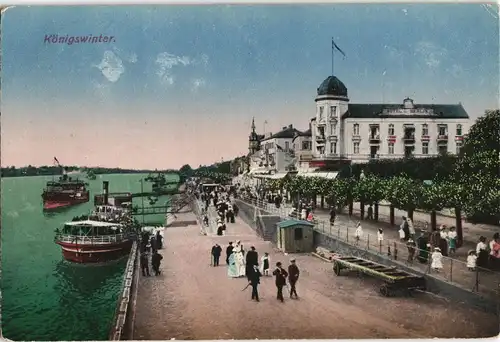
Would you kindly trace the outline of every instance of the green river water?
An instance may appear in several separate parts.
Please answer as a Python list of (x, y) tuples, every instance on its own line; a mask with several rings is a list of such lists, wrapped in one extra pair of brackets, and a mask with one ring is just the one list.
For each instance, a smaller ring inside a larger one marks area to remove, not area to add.
[[(91, 197), (90, 201), (53, 214), (43, 214), (42, 209), (41, 194), (46, 182), (53, 177), (36, 177), (2, 178), (1, 198), (2, 272), (1, 276), (2, 302), (2, 332), (4, 337), (15, 340), (107, 340), (123, 278), (123, 273), (127, 258), (100, 265), (80, 265), (67, 262), (63, 260), (60, 247), (54, 243), (54, 230), (77, 215), (89, 214), (93, 207), (93, 196), (102, 192), (102, 180), (109, 181), (110, 192), (141, 192), (140, 179), (146, 175), (131, 174), (133, 175), (99, 175), (96, 180), (88, 180)], [(159, 222), (163, 221), (163, 215), (150, 215), (145, 220)], [(144, 182), (144, 191), (151, 191), (151, 183)], [(156, 205), (164, 204), (167, 197), (160, 197)], [(136, 198), (133, 205), (141, 205), (141, 198)], [(144, 198), (145, 206), (149, 206), (148, 198)]]

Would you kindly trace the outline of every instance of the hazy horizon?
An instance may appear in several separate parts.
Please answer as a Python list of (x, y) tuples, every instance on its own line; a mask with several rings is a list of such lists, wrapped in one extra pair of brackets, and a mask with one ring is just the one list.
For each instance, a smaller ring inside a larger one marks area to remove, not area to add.
[[(408, 95), (417, 103), (462, 104), (473, 120), (488, 110), (498, 108), (499, 64), (498, 20), (480, 4), (456, 4), (334, 4), (312, 5), (170, 5), (156, 6), (16, 7), (8, 9), (2, 17), (2, 167), (51, 165), (55, 155), (62, 164), (137, 169), (177, 169), (186, 164), (196, 167), (234, 158), (246, 154), (251, 121), (254, 116), (258, 132), (276, 132), (289, 124), (305, 130), (311, 117), (315, 115), (316, 88), (331, 72), (331, 36), (346, 55), (346, 59), (336, 53), (334, 74), (347, 86), (351, 103), (400, 103)], [(113, 36), (114, 42), (91, 44), (51, 44), (45, 36)]]

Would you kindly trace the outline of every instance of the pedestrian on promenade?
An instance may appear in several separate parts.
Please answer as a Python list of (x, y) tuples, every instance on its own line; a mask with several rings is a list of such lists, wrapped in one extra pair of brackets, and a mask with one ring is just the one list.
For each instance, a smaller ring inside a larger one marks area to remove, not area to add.
[(146, 252), (142, 252), (140, 256), (140, 263), (143, 277), (144, 276), (150, 276), (149, 267), (148, 263), (149, 265), (148, 255)]
[(409, 216), (407, 219), (408, 230), (409, 232), (409, 236), (413, 239), (415, 238), (415, 234), (416, 234), (413, 222), (411, 218)]
[(363, 230), (360, 222), (358, 222), (356, 227), (355, 234), (356, 245), (358, 245), (359, 242), (363, 235)]
[(487, 268), (488, 260), (488, 255), (486, 241), (486, 237), (482, 236), (479, 239), (479, 241), (476, 246), (477, 264), (477, 266), (483, 268)]
[(282, 302), (284, 302), (283, 291), (282, 293), (283, 288), (286, 284), (286, 279), (288, 275), (288, 274), (282, 267), (282, 263), (277, 261), (276, 266), (277, 267), (274, 271), (273, 274), (275, 277), (275, 284), (277, 288), (277, 299), (281, 301)]
[(373, 220), (373, 208), (371, 204), (370, 204), (367, 210), (367, 219), (369, 220)]
[(431, 268), (437, 272), (441, 271), (443, 269), (443, 265), (442, 260), (443, 256), (439, 247), (435, 247), (434, 250), (434, 251), (431, 256)]
[(161, 261), (163, 258), (161, 254), (160, 254), (155, 250), (153, 253), (151, 260), (152, 268), (156, 276), (160, 275), (161, 274), (160, 267)]
[(156, 233), (156, 237), (157, 247), (158, 249), (162, 249), (163, 244), (162, 243), (163, 238), (162, 235), (161, 236), (159, 229)]
[(259, 299), (258, 286), (260, 283), (260, 279), (262, 275), (259, 270), (259, 269), (258, 265), (254, 265), (248, 279), (250, 284), (252, 288), (252, 294), (251, 299), (254, 300), (254, 298), (257, 302), (261, 301)]
[(253, 272), (255, 264), (256, 265), (258, 265), (258, 254), (256, 251), (254, 246), (251, 246), (250, 250), (246, 255), (246, 263), (245, 270), (247, 278), (250, 282)]
[(298, 295), (296, 291), (296, 284), (299, 278), (300, 273), (299, 269), (296, 264), (296, 260), (295, 259), (291, 259), (290, 261), (290, 265), (288, 267), (288, 271), (290, 287), (290, 298), (293, 298), (293, 295), (295, 295), (295, 298), (298, 299)]
[(262, 269), (261, 273), (266, 276), (269, 276), (270, 260), (268, 252), (266, 252), (265, 251), (264, 256), (261, 257), (261, 265)]
[[(406, 241), (410, 236), (410, 234), (408, 224), (406, 217), (403, 216), (401, 226), (400, 226), (404, 233), (404, 241)], [(401, 234), (400, 235), (401, 237)]]
[(476, 253), (476, 251), (472, 250), (471, 249), (468, 253), (467, 260), (467, 267), (469, 271), (475, 271), (476, 267), (477, 258)]
[(439, 243), (438, 247), (439, 246), (442, 252), (443, 256), (448, 256), (448, 247), (449, 249), (448, 242), (448, 235), (447, 228), (445, 225), (441, 225), (439, 234), (440, 236)]
[(221, 253), (222, 253), (222, 249), (219, 244), (216, 243), (212, 248), (211, 253), (213, 260), (213, 266), (215, 267), (219, 266), (219, 262)]
[(332, 204), (330, 211), (330, 226), (334, 227), (334, 223), (336, 218), (336, 213), (335, 208)]
[(455, 227), (450, 227), (450, 230), (448, 234), (448, 241), (449, 251), (448, 253), (450, 256), (455, 254), (456, 250), (457, 234)]
[(155, 236), (152, 236), (150, 239), (151, 246), (151, 250), (153, 254), (158, 250), (157, 243)]
[(415, 257), (416, 248), (416, 244), (414, 240), (410, 237), (407, 242), (406, 244), (408, 252), (408, 260), (407, 258), (408, 263), (412, 264)]
[(229, 258), (230, 256), (233, 252), (234, 246), (233, 248), (233, 243), (231, 242), (229, 242), (229, 244), (227, 248), (226, 249), (226, 265), (229, 265)]

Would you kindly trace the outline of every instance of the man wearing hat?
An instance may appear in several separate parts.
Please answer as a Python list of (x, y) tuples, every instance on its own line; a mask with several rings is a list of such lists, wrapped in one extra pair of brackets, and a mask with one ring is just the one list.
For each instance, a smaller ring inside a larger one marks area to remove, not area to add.
[(293, 298), (293, 295), (295, 295), (295, 298), (298, 299), (298, 296), (296, 290), (296, 284), (298, 280), (300, 272), (296, 264), (296, 260), (295, 259), (291, 259), (290, 261), (290, 265), (288, 267), (289, 280), (290, 286), (290, 298)]
[(276, 278), (275, 279), (275, 284), (277, 288), (277, 299), (281, 301), (281, 302), (285, 302), (284, 301), (282, 290), (283, 288), (286, 284), (286, 279), (288, 275), (288, 274), (282, 267), (282, 263), (277, 261), (276, 266), (277, 267), (274, 271), (273, 274)]
[(249, 282), (252, 287), (252, 295), (251, 299), (253, 300), (255, 299), (258, 303), (259, 301), (258, 286), (260, 282), (261, 273), (260, 273), (258, 265), (254, 265), (251, 273), (248, 278)]

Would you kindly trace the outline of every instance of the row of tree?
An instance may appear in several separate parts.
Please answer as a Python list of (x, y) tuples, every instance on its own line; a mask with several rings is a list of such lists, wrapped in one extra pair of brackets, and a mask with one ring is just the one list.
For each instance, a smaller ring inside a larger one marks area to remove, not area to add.
[[(38, 176), (49, 176), (62, 174), (62, 168), (59, 166), (44, 166), (36, 167), (29, 165), (27, 166), (17, 168), (13, 166), (1, 168), (1, 177), (15, 177)], [(95, 174), (120, 174), (143, 173), (148, 173), (153, 171), (151, 170), (140, 170), (130, 169), (114, 168), (92, 167), (65, 166), (64, 166), (64, 169), (68, 172), (78, 171), (85, 172), (91, 171)], [(171, 172), (177, 172), (175, 169)], [(164, 171), (169, 172), (170, 170)]]

